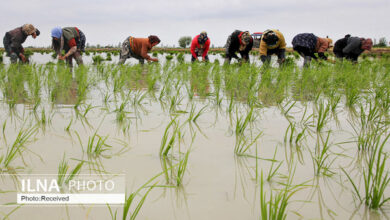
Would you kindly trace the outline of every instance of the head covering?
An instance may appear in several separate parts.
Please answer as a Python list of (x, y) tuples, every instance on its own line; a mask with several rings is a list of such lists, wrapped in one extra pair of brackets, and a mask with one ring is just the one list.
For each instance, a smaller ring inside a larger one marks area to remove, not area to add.
[(24, 24), (22, 27), (22, 31), (27, 35), (31, 35), (36, 31), (35, 27), (31, 24)]
[(271, 30), (266, 30), (264, 34), (263, 35), (263, 39), (266, 43), (268, 46), (272, 46), (276, 44), (277, 43), (279, 39), (275, 32)]
[(365, 39), (362, 40), (362, 44), (361, 48), (364, 50), (371, 50), (371, 49), (373, 45), (373, 43), (371, 39), (369, 38)]
[(60, 27), (56, 27), (52, 29), (51, 32), (51, 36), (56, 38), (59, 39), (61, 38), (62, 34), (62, 28)]
[(250, 35), (249, 31), (244, 31), (246, 32), (241, 32), (241, 34), (239, 36), (241, 44), (246, 45), (250, 43), (252, 39), (251, 35)]
[(328, 47), (333, 47), (333, 40), (332, 39), (327, 37), (328, 38), (324, 38), (328, 41), (329, 44)]
[(203, 31), (204, 32), (201, 32), (198, 38), (198, 43), (201, 44), (205, 44), (205, 43), (208, 39), (207, 32)]
[(149, 42), (152, 44), (157, 42), (158, 43), (162, 42), (161, 41), (156, 35), (150, 35), (149, 37), (148, 35)]

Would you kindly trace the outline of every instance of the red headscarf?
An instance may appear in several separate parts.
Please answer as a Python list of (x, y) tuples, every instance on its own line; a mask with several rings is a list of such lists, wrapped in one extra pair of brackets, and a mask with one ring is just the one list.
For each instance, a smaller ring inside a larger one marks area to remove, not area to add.
[(372, 40), (370, 38), (364, 39), (363, 37), (362, 42), (362, 44), (361, 49), (366, 50), (371, 50), (371, 47), (372, 49), (373, 44)]

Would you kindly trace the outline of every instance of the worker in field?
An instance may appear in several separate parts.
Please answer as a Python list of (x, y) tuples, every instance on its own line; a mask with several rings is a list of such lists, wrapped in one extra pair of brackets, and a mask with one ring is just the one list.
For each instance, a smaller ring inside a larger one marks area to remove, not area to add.
[(263, 34), (260, 43), (259, 51), (260, 53), (260, 57), (261, 61), (265, 64), (269, 64), (271, 60), (271, 57), (274, 53), (278, 58), (277, 62), (278, 62), (280, 66), (285, 60), (285, 56), (286, 44), (285, 39), (283, 35), (279, 30), (274, 29), (272, 30), (266, 30)]
[[(253, 39), (249, 32), (248, 31), (244, 31), (236, 30), (228, 37), (226, 45), (225, 62), (225, 64), (230, 64), (232, 58), (236, 59), (240, 62), (244, 61), (245, 62), (250, 62), (249, 56), (249, 52), (250, 52), (253, 46)], [(240, 52), (241, 58), (239, 58), (236, 54), (236, 52)]]
[(336, 57), (342, 60), (344, 58), (353, 62), (356, 63), (360, 54), (361, 54), (366, 50), (370, 51), (373, 45), (373, 41), (369, 38), (365, 39), (366, 38), (352, 37), (350, 36), (352, 35), (346, 35), (345, 37), (336, 41), (333, 51)]
[(26, 24), (20, 27), (19, 27), (7, 32), (6, 33), (3, 39), (4, 48), (6, 52), (7, 56), (9, 56), (11, 61), (11, 63), (15, 63), (19, 60), (18, 59), (24, 63), (28, 62), (24, 54), (24, 49), (22, 45), (30, 34), (34, 39), (38, 36), (40, 35), (40, 31), (37, 29), (31, 24)]
[(328, 38), (322, 38), (318, 37), (311, 33), (302, 33), (295, 36), (292, 41), (293, 49), (299, 53), (304, 59), (304, 67), (308, 67), (310, 65), (311, 59), (319, 60), (315, 54), (316, 52), (318, 55), (319, 59), (324, 60), (328, 60), (327, 56), (325, 54), (326, 51), (333, 46), (332, 43), (332, 39)]
[[(84, 52), (85, 50), (86, 37), (82, 31), (76, 27), (68, 27), (64, 28), (58, 27), (54, 27), (51, 32), (52, 40), (52, 47), (58, 55), (58, 60), (65, 60), (71, 66), (73, 65), (72, 60), (75, 59), (78, 65), (82, 65), (83, 63), (81, 52)], [(66, 51), (63, 57), (62, 55), (62, 50)]]
[(208, 54), (209, 49), (210, 45), (210, 40), (208, 37), (206, 32), (201, 32), (200, 34), (194, 37), (192, 41), (190, 50), (192, 55), (191, 61), (193, 62), (198, 60), (198, 57), (202, 57), (202, 61), (209, 61)]
[(150, 52), (152, 48), (160, 43), (160, 39), (156, 36), (155, 35), (151, 35), (147, 38), (137, 38), (130, 36), (122, 43), (122, 47), (120, 53), (120, 57), (119, 64), (124, 64), (126, 60), (127, 59), (132, 57), (136, 59), (138, 59), (140, 64), (144, 64), (144, 60), (147, 60), (149, 62), (158, 62), (158, 58), (153, 58), (148, 55), (148, 52)]

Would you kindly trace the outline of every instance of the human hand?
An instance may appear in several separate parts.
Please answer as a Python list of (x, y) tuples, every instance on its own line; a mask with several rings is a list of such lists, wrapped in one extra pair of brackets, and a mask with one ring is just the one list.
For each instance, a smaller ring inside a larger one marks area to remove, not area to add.
[(25, 62), (26, 64), (27, 60), (23, 53), (20, 53), (19, 56), (24, 64)]

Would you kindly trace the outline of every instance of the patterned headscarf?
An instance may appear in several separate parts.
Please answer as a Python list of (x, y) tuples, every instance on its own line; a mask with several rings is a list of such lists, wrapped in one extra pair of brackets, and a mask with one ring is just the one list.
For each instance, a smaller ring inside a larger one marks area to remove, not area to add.
[(205, 44), (205, 43), (208, 39), (207, 32), (203, 31), (204, 32), (201, 32), (198, 38), (198, 43), (201, 44)]
[(59, 39), (61, 38), (62, 34), (62, 28), (60, 27), (56, 27), (52, 29), (51, 32), (51, 36), (56, 38)]
[(157, 44), (161, 42), (161, 41), (158, 36), (154, 35), (149, 35), (151, 36), (148, 36), (149, 41), (151, 44), (156, 43), (157, 43)]
[(364, 50), (371, 50), (373, 45), (373, 43), (371, 39), (369, 38), (365, 39), (362, 40), (362, 44), (361, 48)]
[(262, 37), (264, 41), (265, 41), (268, 46), (272, 46), (276, 44), (277, 43), (279, 39), (275, 32), (271, 30), (266, 30), (263, 35), (263, 37)]
[(240, 40), (241, 44), (246, 45), (250, 43), (252, 39), (251, 35), (250, 35), (249, 31), (244, 31), (246, 32), (242, 32), (240, 35)]
[(31, 24), (24, 24), (22, 27), (22, 31), (27, 35), (31, 35), (36, 32), (36, 28)]

